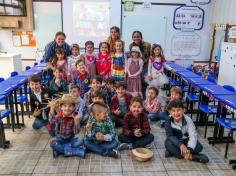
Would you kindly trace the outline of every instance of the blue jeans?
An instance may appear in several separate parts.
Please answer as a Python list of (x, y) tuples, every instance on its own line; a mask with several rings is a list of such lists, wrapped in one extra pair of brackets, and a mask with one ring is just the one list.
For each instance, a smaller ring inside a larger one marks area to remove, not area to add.
[[(173, 156), (180, 159), (183, 158), (181, 154), (180, 148), (175, 145), (167, 138), (165, 142), (165, 147), (168, 152)], [(202, 144), (199, 143), (199, 141), (197, 141), (197, 146), (196, 144), (195, 150), (194, 148), (191, 152), (190, 150), (191, 154), (197, 154), (201, 152), (203, 148)], [(183, 140), (183, 142), (187, 147), (188, 140)]]
[(86, 147), (88, 149), (93, 152), (103, 156), (107, 156), (108, 152), (116, 148), (117, 148), (118, 144), (118, 143), (114, 138), (114, 140), (107, 142), (98, 143), (94, 143), (93, 141), (88, 140), (84, 140), (84, 144)]
[(159, 115), (160, 120), (161, 120), (165, 121), (169, 119), (169, 113), (167, 112), (161, 112)]
[(33, 121), (32, 127), (37, 130), (38, 129), (42, 128), (43, 127), (47, 124), (48, 124), (48, 120), (41, 120), (37, 118), (35, 118), (34, 123)]
[(147, 114), (148, 119), (150, 119), (152, 121), (157, 121), (162, 120), (160, 118), (160, 114), (162, 113), (157, 113), (159, 112), (155, 113), (151, 113)]
[(144, 136), (138, 137), (140, 138), (136, 137), (131, 137), (123, 135), (125, 134), (120, 134), (118, 137), (119, 141), (122, 143), (127, 143), (132, 144), (132, 148), (144, 147), (152, 142), (153, 142), (154, 138), (154, 137), (151, 133), (149, 134), (148, 134)]
[(83, 145), (83, 141), (81, 140), (77, 137), (73, 137), (66, 139), (59, 137), (57, 137), (53, 140), (52, 140), (50, 144), (51, 144), (51, 146), (53, 149), (54, 150), (61, 154), (64, 154), (65, 148), (66, 145), (70, 145), (72, 149), (73, 148), (77, 148), (82, 145)]

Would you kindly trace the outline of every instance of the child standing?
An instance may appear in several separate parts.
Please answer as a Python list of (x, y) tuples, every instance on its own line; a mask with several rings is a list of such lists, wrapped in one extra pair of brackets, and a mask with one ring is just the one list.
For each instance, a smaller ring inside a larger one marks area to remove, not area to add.
[(96, 57), (94, 53), (93, 54), (94, 48), (94, 43), (91, 41), (87, 41), (85, 44), (85, 53), (81, 55), (80, 59), (82, 59), (83, 60), (88, 71), (88, 73), (92, 74), (91, 75), (91, 76), (95, 76), (97, 72), (96, 67)]
[(99, 50), (98, 57), (96, 62), (96, 66), (98, 74), (99, 76), (100, 74), (103, 78), (103, 80), (108, 79), (106, 78), (110, 77), (111, 73), (111, 59), (109, 51), (108, 53), (109, 45), (107, 42), (101, 42), (99, 45)]
[(159, 115), (161, 111), (161, 107), (160, 103), (157, 98), (158, 94), (159, 93), (157, 88), (153, 87), (149, 87), (147, 93), (147, 98), (144, 102), (144, 107), (147, 113), (147, 116), (151, 121), (155, 121), (160, 120), (159, 117)]
[(59, 68), (56, 68), (54, 71), (54, 78), (55, 79), (51, 80), (50, 85), (49, 87), (52, 92), (53, 90), (53, 93), (68, 93), (68, 85), (66, 81), (66, 79), (65, 81), (62, 77), (62, 70), (59, 66)]
[(70, 81), (71, 81), (72, 77), (71, 79), (71, 75), (72, 75), (76, 72), (76, 68), (75, 64), (78, 59), (79, 61), (80, 55), (80, 48), (78, 44), (72, 44), (71, 49), (71, 54), (72, 52), (71, 57), (70, 55), (67, 59), (68, 65), (68, 75), (67, 80)]
[(118, 39), (118, 40), (115, 41), (115, 54), (112, 55), (112, 59), (111, 74), (112, 78), (116, 81), (124, 81), (126, 73), (126, 59), (124, 53), (124, 43), (123, 41)]
[(111, 118), (113, 122), (114, 122), (116, 127), (123, 126), (125, 122), (124, 120), (124, 116), (129, 110), (130, 101), (132, 97), (130, 94), (126, 93), (126, 90), (127, 86), (125, 82), (118, 82), (116, 88), (116, 94), (112, 97), (111, 104), (111, 111), (112, 115)]
[(130, 54), (131, 58), (128, 59), (127, 66), (127, 72), (128, 76), (127, 81), (127, 91), (133, 95), (131, 96), (135, 96), (134, 97), (138, 96), (142, 97), (141, 76), (142, 71), (143, 67), (143, 60), (140, 58), (141, 52), (138, 46), (133, 46), (130, 52)]
[(80, 123), (81, 125), (85, 125), (87, 121), (87, 119), (85, 115), (86, 113), (85, 102), (80, 96), (80, 89), (79, 87), (75, 85), (71, 85), (70, 88), (70, 95), (71, 95), (78, 100), (78, 104), (77, 102), (75, 109), (75, 112), (80, 119)]
[(83, 60), (77, 60), (75, 65), (77, 70), (76, 74), (74, 74), (72, 78), (72, 82), (73, 84), (78, 86), (80, 89), (81, 96), (83, 97), (85, 93), (89, 90), (89, 87), (91, 76), (86, 70), (86, 68)]
[(166, 157), (171, 156), (173, 156), (180, 159), (182, 158), (186, 160), (197, 161), (197, 162), (206, 163), (210, 160), (208, 158), (206, 155), (199, 153), (202, 151), (203, 147), (199, 142), (197, 138), (197, 134), (194, 123), (193, 122), (191, 118), (184, 114), (185, 109), (183, 104), (182, 101), (178, 100), (174, 100), (169, 103), (168, 107), (167, 107), (170, 114), (170, 118), (166, 121), (165, 129), (166, 131), (166, 137), (167, 137), (165, 142), (166, 152)]
[(165, 59), (161, 45), (157, 44), (153, 44), (152, 49), (152, 55), (149, 59), (148, 66), (148, 73), (146, 78), (146, 82), (150, 85), (160, 88), (163, 85), (168, 83), (169, 82), (167, 77), (164, 73)]
[(55, 124), (55, 131), (56, 137), (55, 139), (51, 141), (50, 145), (53, 151), (53, 157), (57, 157), (58, 155), (62, 154), (65, 156), (78, 156), (83, 158), (85, 157), (85, 153), (84, 149), (80, 148), (80, 147), (83, 143), (84, 142), (77, 137), (75, 137), (75, 134), (79, 132), (80, 126), (79, 117), (76, 117), (75, 112), (75, 107), (78, 102), (75, 98), (68, 94), (64, 94), (59, 102), (60, 109), (61, 111), (54, 117), (50, 120)]
[(37, 130), (43, 127), (46, 127), (51, 135), (53, 136), (54, 135), (50, 125), (49, 123), (48, 116), (50, 110), (48, 106), (47, 108), (48, 102), (52, 96), (52, 92), (48, 89), (44, 88), (42, 88), (41, 82), (41, 78), (37, 75), (32, 75), (29, 79), (29, 85), (32, 92), (30, 95), (30, 100), (31, 108), (33, 115), (35, 118), (34, 123), (33, 121), (32, 127), (36, 130)]
[(154, 140), (154, 136), (150, 133), (150, 127), (148, 119), (144, 113), (143, 110), (143, 104), (142, 99), (138, 97), (135, 97), (131, 99), (130, 106), (130, 111), (124, 116), (125, 123), (123, 127), (123, 134), (118, 135), (118, 138), (121, 143), (119, 147), (118, 146), (118, 150), (132, 149), (140, 147), (147, 147), (145, 146), (152, 144), (150, 143)]
[(56, 68), (60, 67), (62, 70), (62, 78), (66, 80), (67, 80), (68, 66), (67, 60), (65, 55), (65, 51), (61, 48), (56, 48), (55, 51), (56, 54), (52, 62), (53, 68), (52, 67), (53, 72)]
[(115, 139), (116, 133), (113, 125), (112, 122), (108, 116), (107, 110), (108, 112), (107, 106), (106, 104), (98, 102), (92, 104), (92, 111), (94, 118), (91, 118), (89, 123), (86, 127), (86, 131), (84, 143), (87, 149), (95, 153), (105, 156), (116, 158), (118, 158), (118, 152), (114, 149), (118, 146), (118, 142)]

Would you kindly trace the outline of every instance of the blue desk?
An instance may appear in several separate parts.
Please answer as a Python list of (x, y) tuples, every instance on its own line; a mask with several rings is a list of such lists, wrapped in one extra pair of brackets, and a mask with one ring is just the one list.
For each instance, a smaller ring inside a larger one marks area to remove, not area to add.
[(6, 100), (5, 99), (6, 97), (4, 95), (0, 95), (0, 101)]
[(194, 72), (188, 71), (189, 72), (184, 71), (181, 71), (176, 73), (177, 74), (181, 77), (185, 79), (188, 78), (200, 78), (202, 77), (198, 75), (193, 73)]
[[(236, 93), (229, 95), (224, 95), (220, 94), (214, 95), (214, 97), (217, 101), (218, 99), (218, 104), (217, 113), (216, 117), (226, 118), (227, 114), (227, 110), (232, 111), (230, 112), (235, 112), (236, 108)], [(227, 137), (224, 137), (224, 129), (225, 128), (221, 127), (216, 121), (213, 136), (214, 137), (209, 137), (208, 140), (210, 144), (220, 143), (224, 143), (227, 141)], [(230, 138), (229, 141), (230, 143), (234, 143), (235, 142), (233, 138)], [(223, 106), (222, 107), (222, 102), (225, 105)]]
[(44, 63), (40, 63), (34, 67), (47, 67), (46, 63), (42, 62)]
[(217, 85), (203, 85), (199, 84), (198, 87), (207, 93), (208, 93), (214, 96), (217, 95), (232, 95), (236, 93), (227, 90), (222, 87), (223, 86)]
[(15, 75), (17, 76), (11, 77), (9, 78), (4, 81), (3, 80), (3, 84), (10, 85), (16, 85), (20, 86), (26, 84), (28, 79), (26, 76), (19, 75)]
[(186, 68), (182, 67), (176, 67), (178, 68), (173, 68), (177, 73), (180, 72), (189, 72)]
[(187, 78), (187, 81), (191, 84), (196, 85), (194, 86), (203, 85), (216, 85), (214, 83), (207, 80), (202, 77), (198, 78), (195, 77), (191, 78)]
[(40, 70), (28, 70), (26, 71), (21, 73), (20, 75), (23, 76), (27, 76), (29, 78), (31, 75), (36, 74), (41, 74), (42, 71)]

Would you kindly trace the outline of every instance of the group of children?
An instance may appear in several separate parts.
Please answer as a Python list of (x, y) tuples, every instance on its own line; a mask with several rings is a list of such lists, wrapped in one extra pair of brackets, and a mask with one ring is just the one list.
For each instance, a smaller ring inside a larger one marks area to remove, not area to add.
[[(99, 52), (96, 56), (93, 52), (94, 44), (90, 41), (86, 42), (85, 46), (86, 50), (84, 54), (80, 55), (79, 45), (75, 44), (71, 47), (72, 55), (67, 59), (62, 49), (56, 49), (56, 55), (48, 66), (53, 72), (54, 78), (51, 80), (48, 88), (42, 86), (41, 79), (38, 75), (32, 75), (29, 79), (29, 84), (32, 91), (31, 97), (31, 108), (35, 119), (32, 125), (34, 129), (39, 129), (44, 126), (48, 129), (50, 135), (54, 137), (51, 143), (54, 158), (59, 155), (70, 156), (78, 156), (84, 158), (87, 152), (93, 152), (103, 156), (118, 158), (120, 150), (128, 150), (140, 147), (145, 147), (149, 148), (154, 140), (154, 136), (151, 132), (149, 121), (163, 121), (162, 126), (165, 126), (167, 138), (165, 142), (166, 150), (166, 157), (171, 156), (188, 160), (198, 161), (204, 163), (208, 162), (207, 156), (198, 153), (202, 151), (202, 145), (198, 142), (195, 126), (190, 118), (184, 114), (184, 104), (182, 100), (182, 93), (179, 87), (172, 87), (170, 93), (171, 95), (163, 112), (158, 98), (159, 88), (168, 81), (164, 73), (165, 60), (162, 49), (160, 45), (154, 44), (152, 50), (153, 55), (149, 58), (148, 72), (146, 76), (146, 80), (149, 84), (145, 100), (141, 90), (142, 88), (140, 76), (142, 72), (143, 64), (139, 47), (135, 46), (131, 49), (128, 60), (124, 52), (124, 43), (120, 40), (115, 41), (115, 53), (110, 54), (108, 51), (109, 45), (105, 42), (101, 42), (99, 46)], [(78, 134), (82, 125), (86, 131), (84, 139), (79, 139)], [(117, 141), (115, 128), (122, 127), (123, 129), (122, 133), (118, 135)]]

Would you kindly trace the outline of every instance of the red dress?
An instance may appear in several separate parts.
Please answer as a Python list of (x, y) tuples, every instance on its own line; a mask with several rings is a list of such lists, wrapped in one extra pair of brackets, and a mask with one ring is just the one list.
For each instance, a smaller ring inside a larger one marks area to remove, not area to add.
[(99, 51), (98, 55), (98, 59), (96, 60), (96, 64), (98, 75), (101, 75), (102, 72), (104, 76), (103, 75), (103, 79), (106, 79), (111, 76), (111, 64), (112, 64), (111, 60), (110, 53), (108, 53), (104, 55), (102, 55)]

